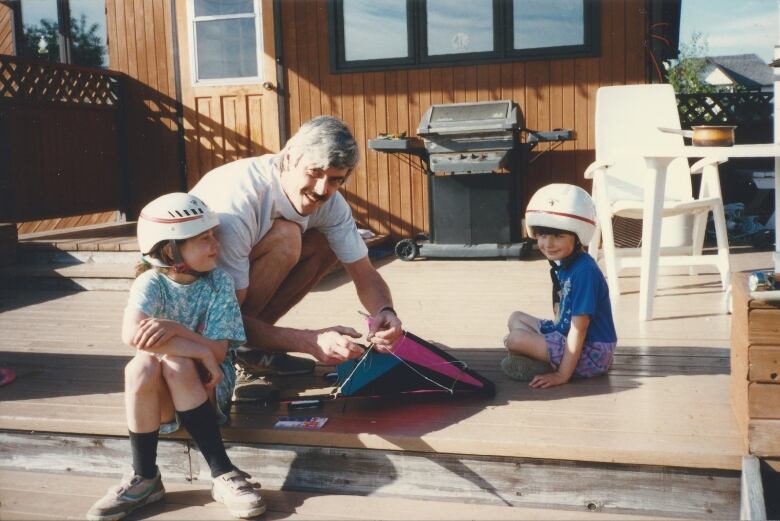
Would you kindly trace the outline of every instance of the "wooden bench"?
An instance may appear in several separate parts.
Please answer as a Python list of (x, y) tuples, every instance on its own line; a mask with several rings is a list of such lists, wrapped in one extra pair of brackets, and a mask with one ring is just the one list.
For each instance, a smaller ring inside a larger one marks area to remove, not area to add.
[(749, 453), (760, 457), (774, 459), (780, 458), (780, 303), (762, 301), (751, 298), (747, 283), (748, 273), (738, 273), (733, 276), (733, 310), (731, 336), (731, 383), (732, 405), (745, 442), (745, 447)]

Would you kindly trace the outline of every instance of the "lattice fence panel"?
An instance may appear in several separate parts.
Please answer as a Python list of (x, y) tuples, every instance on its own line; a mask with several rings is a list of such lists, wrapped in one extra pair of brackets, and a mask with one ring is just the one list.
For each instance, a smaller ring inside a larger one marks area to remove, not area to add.
[(70, 104), (98, 106), (115, 106), (119, 98), (119, 75), (107, 71), (52, 63), (29, 61), (3, 55), (0, 59), (0, 100), (13, 101), (66, 103)]
[(687, 128), (697, 125), (734, 125), (741, 126), (771, 121), (773, 109), (773, 94), (765, 92), (739, 92), (741, 93), (677, 94), (679, 114), (683, 128)]

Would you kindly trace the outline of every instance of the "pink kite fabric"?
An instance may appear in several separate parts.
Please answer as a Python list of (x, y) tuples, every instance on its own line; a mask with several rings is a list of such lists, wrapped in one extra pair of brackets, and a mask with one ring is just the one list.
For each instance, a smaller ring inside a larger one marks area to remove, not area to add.
[(0, 368), (0, 387), (11, 383), (16, 379), (16, 373), (12, 370), (8, 368)]
[(393, 351), (401, 359), (427, 367), (452, 378), (475, 386), (480, 388), (483, 387), (483, 383), (466, 373), (456, 364), (443, 359), (439, 356), (427, 349), (408, 337), (404, 336), (396, 345)]

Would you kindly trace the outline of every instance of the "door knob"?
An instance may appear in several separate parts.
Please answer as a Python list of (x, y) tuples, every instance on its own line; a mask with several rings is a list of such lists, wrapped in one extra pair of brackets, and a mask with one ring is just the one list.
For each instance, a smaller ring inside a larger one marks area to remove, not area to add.
[(261, 84), (264, 89), (269, 90), (274, 90), (275, 87), (273, 83), (269, 81), (266, 81)]

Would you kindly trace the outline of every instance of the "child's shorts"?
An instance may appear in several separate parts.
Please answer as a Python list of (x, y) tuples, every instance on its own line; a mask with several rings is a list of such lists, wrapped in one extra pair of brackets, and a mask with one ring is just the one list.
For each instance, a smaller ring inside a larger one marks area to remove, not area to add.
[[(613, 355), (616, 344), (615, 342), (585, 342), (580, 358), (575, 368), (574, 374), (581, 377), (593, 377), (606, 373), (610, 367), (613, 361)], [(567, 337), (558, 331), (552, 331), (543, 335), (546, 341), (548, 355), (552, 364), (557, 368), (561, 363), (566, 347)]]

